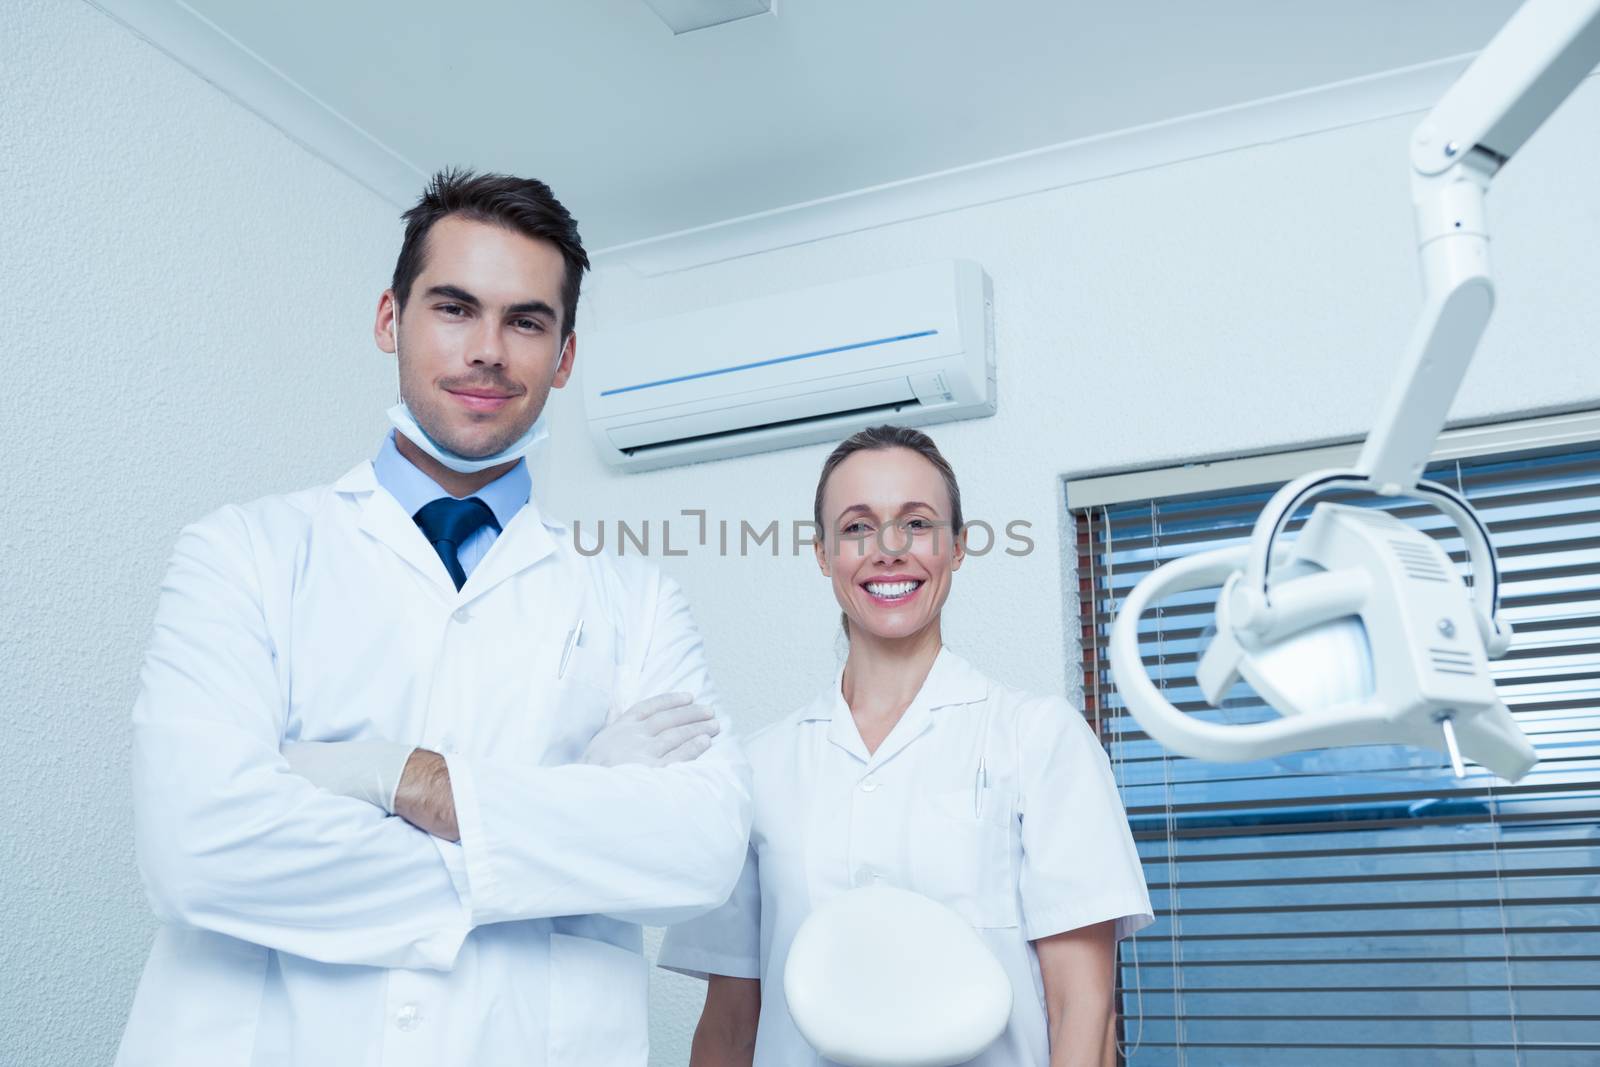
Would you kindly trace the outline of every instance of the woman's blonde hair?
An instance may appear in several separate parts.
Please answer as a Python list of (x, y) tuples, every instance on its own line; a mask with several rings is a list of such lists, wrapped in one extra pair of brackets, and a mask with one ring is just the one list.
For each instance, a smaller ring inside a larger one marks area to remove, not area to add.
[[(832, 543), (823, 520), (822, 510), (826, 486), (836, 468), (854, 453), (865, 451), (883, 451), (895, 448), (904, 448), (921, 456), (934, 466), (944, 481), (951, 504), (951, 539), (958, 537), (964, 525), (959, 486), (952, 467), (929, 436), (914, 428), (885, 424), (861, 430), (843, 441), (833, 450), (824, 462), (815, 493), (813, 514), (817, 529), (826, 546)], [(847, 636), (849, 631), (847, 614), (841, 611), (841, 622)]]

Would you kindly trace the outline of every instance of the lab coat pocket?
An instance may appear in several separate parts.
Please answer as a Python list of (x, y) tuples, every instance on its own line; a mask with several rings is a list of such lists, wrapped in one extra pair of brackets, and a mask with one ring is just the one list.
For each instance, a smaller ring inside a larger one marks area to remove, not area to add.
[(576, 628), (568, 634), (568, 640), (576, 639), (569, 649), (564, 646), (557, 663), (558, 681), (579, 681), (607, 688), (614, 682), (620, 647), (620, 639), (615, 627), (604, 617), (587, 612), (581, 621), (581, 628)]
[(542, 733), (543, 743), (540, 761), (543, 766), (558, 766), (577, 762), (592, 738), (607, 722), (613, 710), (610, 691), (588, 682), (576, 679), (566, 679), (556, 685), (551, 692), (545, 713)]
[(945, 904), (968, 919), (975, 928), (1018, 926), (1017, 883), (1012, 861), (1014, 821), (1010, 799), (994, 788), (983, 789), (980, 812), (972, 787), (935, 792), (912, 818), (912, 865), (915, 882), (912, 888)]
[(550, 988), (548, 1064), (552, 1067), (622, 1067), (644, 1067), (648, 1058), (647, 1014), (648, 978), (643, 955), (598, 939), (553, 932), (550, 936)]

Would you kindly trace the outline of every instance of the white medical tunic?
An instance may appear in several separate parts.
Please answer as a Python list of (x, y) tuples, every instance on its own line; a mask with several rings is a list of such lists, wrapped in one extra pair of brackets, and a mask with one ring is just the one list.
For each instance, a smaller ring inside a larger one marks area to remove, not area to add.
[(730, 899), (720, 909), (667, 931), (658, 964), (683, 973), (760, 979), (762, 997), (755, 1055), (757, 1067), (825, 1064), (799, 1033), (788, 1012), (782, 981), (790, 943), (812, 909), (852, 887), (878, 884), (913, 890), (946, 904), (967, 919), (1000, 961), (1014, 988), (1014, 1010), (1006, 1032), (972, 1064), (1041, 1065), (1048, 1061), (1047, 1013), (1034, 939), (1113, 919), (1119, 939), (1153, 921), (1142, 870), (1105, 754), (1083, 717), (1064, 698), (1035, 696), (992, 682), (947, 647), (941, 649), (919, 693), (875, 752), (868, 754), (841, 691), (841, 679), (804, 708), (758, 733), (745, 744), (753, 771), (755, 814), (746, 866)]
[[(647, 695), (682, 690), (715, 705), (698, 634), (677, 585), (640, 560), (585, 557), (531, 500), (509, 521), (458, 592), (425, 536), (364, 462), (332, 486), (222, 509), (183, 530), (163, 585), (134, 715), (134, 814), (138, 867), (161, 925), (134, 1001), (117, 1062), (124, 1067), (442, 1067), (454, 1065), (643, 1065), (646, 1061), (646, 969), (640, 923), (665, 924), (705, 912), (729, 896), (746, 850), (750, 772), (728, 730), (701, 759), (664, 768), (587, 766), (573, 762), (605, 720)], [(398, 740), (446, 755), (461, 841), (445, 843), (368, 804), (320, 790), (292, 772), (278, 750), (284, 741)], [(563, 651), (581, 619), (581, 637), (562, 669)]]

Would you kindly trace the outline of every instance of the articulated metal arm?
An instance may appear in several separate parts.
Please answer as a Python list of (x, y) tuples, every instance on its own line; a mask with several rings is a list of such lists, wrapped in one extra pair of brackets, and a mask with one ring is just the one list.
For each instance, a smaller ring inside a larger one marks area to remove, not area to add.
[(1395, 496), (1416, 484), (1488, 322), (1495, 301), (1483, 200), (1491, 178), (1600, 62), (1600, 0), (1529, 0), (1496, 36), (1416, 130), (1412, 141), (1413, 191), (1424, 280), (1424, 307), (1401, 362), (1397, 383), (1388, 396), (1355, 468), (1381, 493)]

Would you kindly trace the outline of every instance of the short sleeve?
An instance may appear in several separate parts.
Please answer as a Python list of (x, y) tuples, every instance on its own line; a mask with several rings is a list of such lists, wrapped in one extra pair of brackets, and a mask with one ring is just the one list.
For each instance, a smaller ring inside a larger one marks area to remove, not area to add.
[(1016, 736), (1020, 783), (1022, 850), (1020, 889), (1025, 933), (1029, 941), (1114, 919), (1118, 940), (1154, 922), (1142, 868), (1106, 754), (1082, 716), (1062, 698), (1040, 698), (1027, 701), (1020, 711)]
[(657, 961), (662, 968), (702, 979), (711, 975), (755, 979), (760, 977), (760, 895), (757, 857), (754, 848), (748, 848), (746, 860), (730, 898), (719, 907), (699, 917), (671, 926), (666, 930)]

